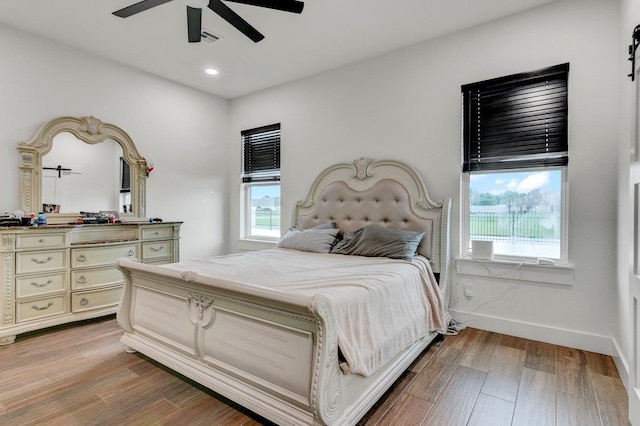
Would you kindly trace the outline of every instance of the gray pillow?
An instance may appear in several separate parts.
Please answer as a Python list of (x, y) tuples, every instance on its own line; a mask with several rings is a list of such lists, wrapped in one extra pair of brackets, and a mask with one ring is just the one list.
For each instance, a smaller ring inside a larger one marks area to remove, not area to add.
[(309, 229), (334, 229), (335, 227), (335, 222), (332, 220), (325, 223), (318, 225), (317, 225)]
[(277, 246), (279, 248), (283, 248), (309, 252), (328, 253), (335, 242), (339, 229), (329, 229), (317, 228), (305, 229), (290, 228), (288, 232), (282, 237)]
[(424, 233), (385, 228), (377, 225), (370, 225), (353, 232), (345, 234), (344, 238), (334, 246), (331, 253), (375, 257), (386, 257), (396, 259), (401, 259), (411, 261), (415, 255)]

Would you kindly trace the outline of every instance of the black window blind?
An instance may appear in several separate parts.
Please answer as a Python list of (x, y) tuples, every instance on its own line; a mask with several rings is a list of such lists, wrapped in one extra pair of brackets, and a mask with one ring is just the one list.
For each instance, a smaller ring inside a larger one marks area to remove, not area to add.
[(120, 193), (126, 193), (131, 191), (131, 169), (129, 164), (125, 161), (123, 157), (120, 157), (120, 168), (121, 172), (120, 181)]
[(247, 130), (241, 132), (243, 148), (243, 171), (242, 178), (245, 183), (251, 182), (280, 181), (280, 123)]
[(485, 171), (541, 167), (564, 166), (568, 164), (568, 79), (569, 63), (536, 71), (513, 75), (462, 86), (463, 100), (463, 172)]

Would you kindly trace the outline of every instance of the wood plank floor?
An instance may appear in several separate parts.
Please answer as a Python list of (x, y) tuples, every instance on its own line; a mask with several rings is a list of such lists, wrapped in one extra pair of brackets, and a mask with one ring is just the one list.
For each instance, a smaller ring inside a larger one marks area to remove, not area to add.
[[(361, 421), (360, 425), (429, 425), (444, 426), (467, 425), (553, 425), (606, 426), (627, 425), (627, 396), (611, 357), (569, 348), (473, 329), (468, 329), (438, 341), (422, 354)], [(270, 423), (210, 391), (138, 354), (127, 354), (119, 340), (122, 333), (113, 316), (19, 336), (14, 344), (0, 347), (0, 425), (233, 425), (254, 426)]]

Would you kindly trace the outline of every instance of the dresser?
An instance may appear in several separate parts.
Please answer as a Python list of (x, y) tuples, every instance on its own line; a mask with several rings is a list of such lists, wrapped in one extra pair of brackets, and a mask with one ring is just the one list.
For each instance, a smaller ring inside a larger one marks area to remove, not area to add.
[(0, 312), (0, 345), (13, 343), (17, 334), (70, 322), (103, 316), (117, 312), (122, 292), (123, 276), (115, 265), (118, 258), (127, 257), (145, 263), (159, 264), (177, 262), (179, 258), (179, 237), (181, 222), (72, 225), (54, 225), (35, 227), (0, 228), (0, 275), (1, 279)]

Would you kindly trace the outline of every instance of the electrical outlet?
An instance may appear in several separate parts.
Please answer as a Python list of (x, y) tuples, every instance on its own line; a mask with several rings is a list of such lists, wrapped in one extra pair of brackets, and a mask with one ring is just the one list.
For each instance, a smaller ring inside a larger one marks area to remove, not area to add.
[(464, 296), (469, 300), (473, 298), (474, 296), (474, 288), (473, 284), (465, 284), (464, 287)]

